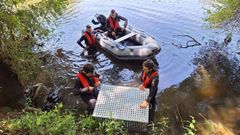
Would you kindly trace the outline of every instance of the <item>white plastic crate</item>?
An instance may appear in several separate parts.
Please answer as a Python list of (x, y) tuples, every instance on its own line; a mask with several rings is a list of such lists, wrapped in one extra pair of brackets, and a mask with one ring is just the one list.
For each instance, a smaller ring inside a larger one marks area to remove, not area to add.
[(95, 108), (93, 114), (94, 117), (105, 118), (110, 118), (129, 121), (136, 122), (144, 123), (148, 123), (149, 108), (144, 109), (140, 108), (140, 103), (146, 99), (149, 93), (149, 89), (142, 91), (137, 88), (133, 87), (114, 86), (110, 85), (102, 85), (98, 96)]

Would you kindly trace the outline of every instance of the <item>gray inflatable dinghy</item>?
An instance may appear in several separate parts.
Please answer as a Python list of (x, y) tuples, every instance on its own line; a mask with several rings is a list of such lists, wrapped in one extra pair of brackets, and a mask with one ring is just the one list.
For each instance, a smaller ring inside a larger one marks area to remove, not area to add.
[(150, 58), (154, 58), (156, 54), (157, 54), (161, 51), (160, 45), (154, 38), (148, 35), (141, 31), (135, 29), (130, 26), (126, 28), (126, 35), (123, 36), (115, 40), (111, 38), (107, 37), (107, 32), (101, 33), (95, 33), (96, 37), (101, 49), (109, 53), (119, 60), (144, 60)]

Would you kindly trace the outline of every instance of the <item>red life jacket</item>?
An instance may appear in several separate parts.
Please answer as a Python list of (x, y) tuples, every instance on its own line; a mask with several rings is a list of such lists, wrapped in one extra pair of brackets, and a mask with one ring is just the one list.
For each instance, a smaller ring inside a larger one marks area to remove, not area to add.
[(84, 36), (87, 38), (89, 45), (95, 45), (96, 43), (96, 39), (94, 35), (89, 35), (89, 33), (85, 32), (84, 31)]
[(146, 72), (143, 72), (141, 78), (142, 83), (143, 81), (143, 85), (146, 89), (147, 86), (153, 78), (154, 77), (158, 75), (158, 73), (159, 72), (155, 71), (149, 76), (151, 77), (148, 77)]
[(110, 25), (111, 28), (115, 30), (119, 27), (119, 24), (118, 19), (113, 20), (111, 16), (108, 17), (108, 18)]
[[(83, 74), (84, 73), (78, 73), (76, 76), (78, 77), (80, 81), (84, 88), (91, 86), (90, 85), (87, 79)], [(99, 81), (98, 77), (94, 76), (92, 77), (91, 77), (94, 82), (95, 83), (99, 82)]]

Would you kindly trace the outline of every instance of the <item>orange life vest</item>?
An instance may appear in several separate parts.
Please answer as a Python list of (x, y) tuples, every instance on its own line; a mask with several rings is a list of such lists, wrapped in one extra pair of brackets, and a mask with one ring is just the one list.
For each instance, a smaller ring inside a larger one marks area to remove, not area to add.
[[(84, 88), (89, 87), (90, 86), (89, 82), (85, 76), (84, 77), (83, 73), (78, 73), (76, 76), (78, 77), (80, 81)], [(99, 81), (98, 77), (94, 76), (92, 77), (91, 77), (94, 82), (95, 83), (99, 82)]]
[(114, 30), (116, 30), (119, 26), (119, 24), (118, 19), (113, 20), (111, 16), (108, 17), (108, 18), (110, 25), (110, 27)]
[(86, 37), (89, 44), (90, 45), (95, 45), (96, 43), (96, 39), (94, 35), (89, 35), (89, 33), (85, 32), (84, 33), (85, 38)]
[(146, 72), (143, 72), (141, 78), (142, 83), (143, 81), (143, 86), (146, 88), (150, 82), (153, 78), (154, 77), (158, 75), (158, 73), (159, 72), (155, 71), (149, 76), (151, 77), (148, 77)]

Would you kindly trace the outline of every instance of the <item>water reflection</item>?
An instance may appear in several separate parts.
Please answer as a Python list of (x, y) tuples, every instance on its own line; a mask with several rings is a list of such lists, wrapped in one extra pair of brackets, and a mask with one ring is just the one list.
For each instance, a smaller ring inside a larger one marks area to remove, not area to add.
[[(70, 64), (72, 65), (74, 73), (78, 71), (78, 67), (85, 63), (90, 62), (96, 66), (100, 73), (104, 75), (104, 82), (113, 84), (117, 84), (123, 82), (127, 82), (136, 81), (137, 76), (141, 71), (141, 62), (134, 62), (126, 61), (124, 62), (116, 60), (106, 53), (99, 52), (97, 56), (93, 59), (88, 59), (81, 56), (83, 50), (77, 45), (76, 41), (80, 38), (82, 29), (88, 24), (89, 24), (94, 17), (95, 13), (100, 13), (108, 16), (111, 9), (115, 9), (121, 15), (128, 18), (130, 25), (144, 31), (157, 39), (157, 40), (162, 46), (162, 50), (156, 57), (157, 61), (160, 65), (159, 73), (160, 77), (159, 89), (162, 90), (171, 86), (176, 85), (189, 77), (196, 67), (192, 62), (193, 58), (198, 52), (200, 47), (195, 47), (184, 49), (179, 49), (171, 44), (185, 44), (189, 40), (175, 35), (189, 35), (204, 46), (208, 41), (210, 39), (217, 41), (223, 41), (225, 34), (220, 30), (218, 31), (204, 28), (205, 23), (202, 19), (206, 16), (204, 6), (210, 6), (201, 0), (185, 0), (181, 1), (175, 0), (146, 1), (138, 0), (136, 1), (132, 0), (128, 1), (124, 0), (98, 0), (78, 1), (76, 0), (71, 3), (66, 11), (60, 18), (57, 23), (58, 24), (57, 31), (53, 34), (53, 38), (48, 42), (49, 46), (50, 46), (57, 41), (57, 47), (63, 48), (67, 52), (72, 52), (67, 54), (70, 59)], [(235, 34), (232, 41), (229, 46), (235, 46), (238, 38)], [(60, 36), (54, 37), (60, 33), (64, 33)], [(126, 76), (124, 72), (126, 71), (130, 73)]]

